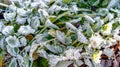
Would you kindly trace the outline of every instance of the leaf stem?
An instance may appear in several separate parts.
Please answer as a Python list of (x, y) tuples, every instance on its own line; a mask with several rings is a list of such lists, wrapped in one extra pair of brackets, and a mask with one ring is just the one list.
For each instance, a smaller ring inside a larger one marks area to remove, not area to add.
[(6, 7), (10, 6), (9, 5), (2, 3), (0, 3), (0, 6)]

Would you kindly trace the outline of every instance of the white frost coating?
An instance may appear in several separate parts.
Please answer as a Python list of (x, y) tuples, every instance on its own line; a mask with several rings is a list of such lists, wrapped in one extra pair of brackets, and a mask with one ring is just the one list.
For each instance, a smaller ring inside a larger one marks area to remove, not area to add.
[(32, 34), (36, 31), (33, 29), (28, 25), (26, 26), (22, 26), (19, 28), (18, 33), (19, 33), (23, 35), (25, 35)]

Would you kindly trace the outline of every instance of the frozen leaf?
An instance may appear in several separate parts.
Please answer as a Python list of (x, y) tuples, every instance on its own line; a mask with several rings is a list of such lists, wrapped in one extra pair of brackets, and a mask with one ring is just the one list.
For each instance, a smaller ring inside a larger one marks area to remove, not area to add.
[(60, 57), (55, 55), (48, 55), (49, 59), (49, 63), (50, 67), (56, 67), (57, 63), (60, 61)]
[(74, 62), (72, 61), (59, 61), (56, 66), (57, 67), (67, 67)]
[(19, 27), (18, 33), (22, 34), (23, 35), (34, 34), (35, 30), (33, 29), (28, 25), (26, 26), (20, 26), (20, 29)]
[(16, 19), (16, 23), (21, 24), (25, 24), (26, 22), (26, 18), (20, 17), (22, 16), (17, 16)]
[(6, 26), (2, 23), (4, 22), (0, 22), (0, 31), (1, 33), (4, 28)]
[(44, 34), (39, 34), (35, 36), (36, 42), (37, 43), (42, 43), (48, 40), (46, 37), (48, 37), (48, 34), (46, 33), (42, 33)]
[(5, 37), (4, 38), (1, 34), (0, 36), (0, 47), (1, 49), (5, 49), (6, 48)]
[(120, 0), (111, 0), (107, 7), (108, 8), (114, 7), (118, 2)]
[(82, 60), (76, 60), (76, 64), (79, 66), (82, 66), (80, 65), (84, 64)]
[(19, 49), (17, 48), (11, 48), (8, 44), (7, 47), (7, 51), (10, 55), (14, 56), (18, 56), (17, 55), (19, 51)]
[(4, 13), (4, 17), (6, 21), (13, 21), (15, 19), (16, 13), (14, 12), (12, 13)]
[(17, 67), (17, 63), (16, 60), (17, 62), (16, 58), (12, 58), (11, 63), (10, 61), (9, 67)]
[(85, 18), (88, 22), (93, 23), (96, 21), (90, 17), (91, 16), (85, 15)]
[(37, 8), (39, 6), (39, 2), (32, 2), (31, 5), (32, 8)]
[(78, 42), (79, 40), (82, 44), (83, 43), (87, 44), (88, 42), (87, 38), (85, 37), (83, 33), (79, 30), (77, 32)]
[(30, 11), (28, 11), (23, 8), (17, 8), (17, 14), (21, 16), (27, 16), (29, 12)]
[(60, 31), (56, 31), (56, 37), (61, 43), (65, 44), (65, 38), (66, 38), (64, 33), (63, 33)]
[(46, 17), (50, 16), (49, 15), (47, 11), (43, 9), (39, 9), (38, 12), (40, 15), (41, 13), (41, 18)]
[(64, 50), (59, 46), (47, 45), (44, 46), (49, 50), (54, 53), (60, 53)]
[(114, 53), (113, 49), (107, 48), (105, 48), (103, 52), (103, 54), (107, 55), (108, 57), (112, 57)]
[(8, 45), (13, 48), (15, 47), (19, 47), (20, 45), (20, 43), (17, 37), (15, 36), (10, 36), (5, 39)]
[(73, 5), (71, 8), (71, 11), (77, 13), (78, 12), (78, 8), (77, 5)]
[(86, 58), (84, 58), (85, 64), (89, 66), (89, 67), (93, 67), (92, 63), (91, 63), (90, 59)]
[(56, 5), (52, 5), (48, 10), (49, 13), (52, 14), (57, 13), (61, 10), (61, 6)]
[(66, 25), (67, 28), (69, 29), (69, 28), (74, 31), (78, 30), (77, 29), (76, 27), (71, 24), (72, 23), (67, 22)]
[(44, 58), (48, 59), (48, 55), (46, 51), (42, 49), (37, 51), (39, 54), (39, 56)]
[(45, 25), (46, 27), (58, 29), (60, 28), (54, 24), (48, 19), (47, 18)]
[(97, 21), (93, 29), (94, 30), (98, 31), (96, 30), (98, 30), (103, 26), (104, 22), (101, 18), (100, 20), (100, 17), (96, 17), (95, 20)]
[(29, 19), (31, 21), (28, 22), (31, 27), (35, 29), (39, 29), (38, 28), (40, 25), (40, 21), (38, 17), (36, 16), (34, 17), (33, 17)]
[(70, 20), (69, 22), (73, 24), (78, 22), (81, 21), (81, 18), (77, 18), (77, 19)]
[(12, 26), (5, 26), (7, 27), (3, 28), (2, 33), (7, 36), (14, 33), (14, 27)]
[(27, 45), (27, 41), (25, 37), (21, 37), (23, 38), (20, 38), (20, 41), (21, 45), (19, 46), (26, 46)]
[(85, 27), (86, 33), (89, 37), (90, 36), (94, 33), (92, 28), (91, 27), (89, 23), (85, 23), (83, 26), (84, 29)]

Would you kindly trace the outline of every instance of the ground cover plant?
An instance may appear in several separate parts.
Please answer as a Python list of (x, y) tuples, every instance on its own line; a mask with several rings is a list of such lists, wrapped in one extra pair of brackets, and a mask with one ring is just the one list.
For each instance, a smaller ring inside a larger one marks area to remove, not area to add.
[[(7, 8), (3, 11), (2, 9), (1, 11), (3, 14), (3, 19), (0, 20), (0, 57), (3, 64), (1, 65), (8, 67), (111, 67), (109, 66), (115, 67), (119, 67), (119, 62), (120, 62), (119, 58), (120, 54), (119, 49), (120, 51), (120, 1), (118, 0), (11, 0), (9, 5), (5, 5), (1, 3), (0, 4)], [(107, 60), (106, 64), (104, 59), (108, 59)]]

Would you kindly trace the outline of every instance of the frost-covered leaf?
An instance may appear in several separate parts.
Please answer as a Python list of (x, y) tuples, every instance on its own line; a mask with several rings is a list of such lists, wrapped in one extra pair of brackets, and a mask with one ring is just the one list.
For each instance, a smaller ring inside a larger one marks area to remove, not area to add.
[(54, 53), (60, 53), (64, 50), (59, 46), (47, 45), (44, 46), (49, 50)]
[(71, 11), (77, 13), (78, 12), (78, 8), (77, 5), (73, 5), (71, 8)]
[(16, 13), (14, 12), (12, 13), (4, 13), (4, 17), (6, 21), (13, 21), (15, 19)]
[(88, 22), (93, 23), (95, 22), (95, 20), (89, 16), (87, 15), (85, 15), (85, 18)]
[(5, 26), (7, 27), (3, 28), (2, 33), (7, 36), (14, 33), (14, 27), (12, 26)]
[(59, 13), (60, 9), (61, 11), (61, 6), (56, 5), (52, 5), (48, 10), (48, 11), (50, 14)]
[(15, 36), (10, 36), (5, 39), (8, 45), (13, 48), (15, 47), (19, 47), (20, 45), (20, 43), (17, 37)]
[(89, 66), (89, 67), (93, 67), (92, 63), (91, 63), (90, 59), (86, 58), (84, 58), (84, 60), (85, 64)]
[(105, 48), (103, 52), (103, 54), (107, 55), (108, 57), (112, 57), (114, 53), (113, 49), (107, 48)]
[(34, 34), (35, 30), (33, 29), (28, 25), (26, 26), (20, 26), (20, 29), (19, 27), (18, 33), (22, 34), (23, 35)]
[(99, 18), (101, 17), (96, 17), (95, 20), (97, 21), (93, 29), (94, 30), (96, 31), (100, 29), (104, 23), (105, 22), (101, 19)]
[(21, 16), (26, 16), (31, 12), (29, 11), (28, 11), (23, 8), (17, 8), (17, 14)]
[(54, 24), (48, 19), (47, 18), (45, 25), (46, 27), (58, 29), (60, 28)]
[(50, 67), (55, 67), (59, 61), (60, 59), (60, 57), (55, 55), (50, 55), (48, 56), (49, 58), (49, 63)]
[(37, 8), (39, 6), (39, 2), (33, 2), (29, 5), (33, 8)]
[(42, 49), (37, 51), (39, 54), (39, 56), (44, 58), (48, 59), (48, 55), (46, 51)]
[(46, 33), (42, 33), (44, 34), (39, 34), (35, 36), (36, 42), (37, 43), (42, 43), (48, 40), (46, 37), (48, 37), (48, 34)]
[(120, 0), (111, 0), (107, 7), (108, 8), (110, 8), (116, 6), (117, 3), (118, 5), (119, 1)]
[(81, 21), (81, 18), (77, 18), (77, 19), (70, 20), (69, 22), (73, 24), (78, 22)]
[(8, 44), (7, 47), (7, 51), (10, 55), (14, 56), (18, 56), (17, 55), (19, 51), (19, 49), (17, 48), (11, 48)]
[(74, 62), (72, 61), (59, 61), (56, 66), (57, 67), (67, 67)]
[(83, 43), (87, 44), (88, 42), (87, 38), (85, 37), (83, 33), (79, 30), (77, 32), (78, 42), (79, 40), (82, 44)]
[(80, 65), (84, 64), (82, 60), (76, 60), (76, 64), (79, 66), (82, 66)]
[(16, 58), (12, 58), (11, 63), (10, 61), (9, 67), (17, 67), (17, 63), (16, 60), (17, 62)]
[(28, 22), (31, 27), (35, 29), (37, 29), (40, 25), (40, 21), (38, 17), (36, 16), (28, 19), (30, 20)]
[(72, 23), (67, 22), (66, 25), (67, 28), (69, 29), (69, 28), (74, 31), (78, 30), (77, 29), (76, 27), (71, 24)]
[(85, 23), (83, 26), (83, 27), (86, 31), (86, 33), (89, 37), (90, 36), (94, 33), (92, 28), (91, 27), (89, 23)]
[(20, 38), (20, 41), (21, 45), (19, 46), (26, 46), (27, 45), (27, 41), (25, 37), (21, 37), (23, 38)]
[(1, 33), (4, 28), (6, 26), (2, 23), (4, 22), (0, 22), (0, 31)]
[(56, 37), (61, 43), (65, 44), (65, 38), (66, 38), (64, 33), (63, 33), (60, 31), (56, 31)]
[(17, 16), (16, 19), (16, 23), (21, 24), (25, 24), (26, 22), (26, 18), (19, 16)]
[(41, 19), (45, 17), (48, 17), (49, 15), (47, 11), (42, 9), (39, 9), (38, 12), (41, 16), (40, 15)]
[(5, 49), (6, 47), (5, 37), (3, 37), (0, 33), (0, 47), (1, 49)]

